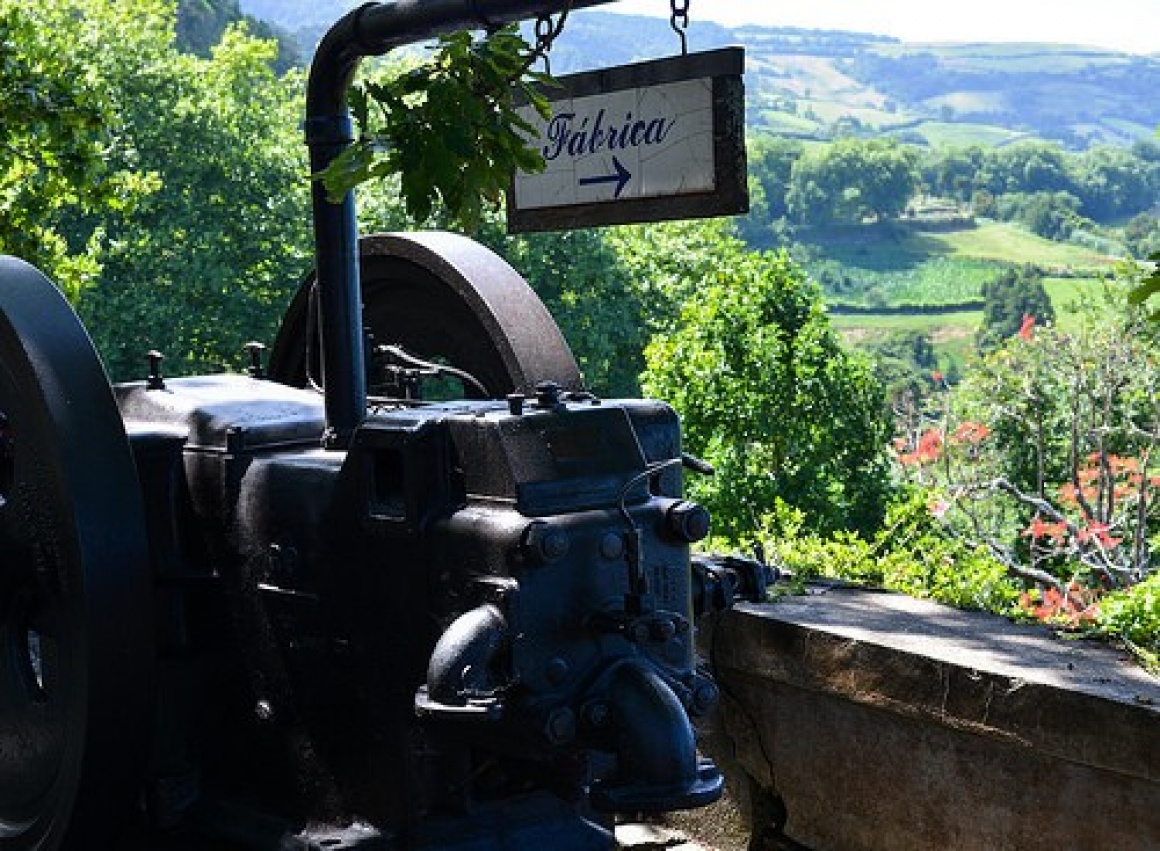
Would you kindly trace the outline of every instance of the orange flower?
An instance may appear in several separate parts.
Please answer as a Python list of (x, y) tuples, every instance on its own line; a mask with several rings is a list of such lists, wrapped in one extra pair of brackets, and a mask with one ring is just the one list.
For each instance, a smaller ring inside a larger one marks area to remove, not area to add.
[(1086, 527), (1078, 531), (1077, 538), (1080, 543), (1086, 543), (1095, 540), (1105, 549), (1114, 549), (1123, 539), (1110, 536), (1110, 528), (1108, 524), (1092, 520)]
[(1066, 523), (1062, 521), (1050, 523), (1036, 516), (1028, 527), (1021, 534), (1029, 537), (1036, 541), (1042, 538), (1048, 538), (1057, 543), (1061, 542), (1066, 539), (1068, 532)]
[(991, 430), (985, 424), (972, 421), (962, 421), (955, 430), (951, 437), (952, 442), (977, 444), (989, 435)]

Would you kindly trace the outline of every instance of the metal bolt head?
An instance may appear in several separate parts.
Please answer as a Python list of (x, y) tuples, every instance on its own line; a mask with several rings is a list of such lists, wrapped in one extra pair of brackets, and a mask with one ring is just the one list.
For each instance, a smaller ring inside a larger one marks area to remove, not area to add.
[(249, 375), (254, 378), (259, 379), (266, 377), (262, 362), (263, 354), (267, 348), (263, 343), (256, 341), (251, 341), (245, 344), (244, 349), (247, 353), (249, 357), (250, 363), (247, 369)]
[(588, 704), (583, 708), (582, 713), (583, 720), (586, 725), (594, 729), (600, 729), (606, 727), (611, 718), (611, 710), (608, 704), (602, 701), (596, 701)]
[(599, 550), (602, 557), (608, 560), (618, 560), (623, 557), (625, 550), (625, 544), (623, 536), (621, 533), (611, 531), (604, 534), (599, 545)]
[(535, 563), (546, 563), (556, 561), (566, 556), (570, 548), (570, 541), (566, 532), (543, 521), (535, 521), (526, 528), (523, 537), (523, 545), (526, 555)]
[(551, 743), (557, 745), (562, 745), (574, 740), (576, 733), (576, 715), (569, 707), (557, 707), (550, 712), (544, 726), (544, 734)]
[(704, 714), (711, 710), (718, 700), (719, 696), (719, 689), (713, 681), (708, 679), (701, 679), (697, 684), (694, 690), (692, 711), (696, 714)]
[(708, 511), (702, 506), (697, 503), (681, 500), (670, 507), (667, 513), (667, 520), (670, 531), (680, 539), (687, 542), (692, 543), (702, 540), (707, 536), (710, 528), (710, 517)]
[(159, 351), (155, 350), (151, 350), (146, 353), (146, 358), (148, 365), (148, 372), (146, 380), (146, 385), (147, 389), (154, 390), (164, 389), (165, 386), (161, 372), (161, 365), (164, 355)]
[(537, 384), (535, 388), (536, 402), (537, 406), (544, 409), (554, 409), (560, 404), (562, 389), (559, 384), (553, 381), (542, 381)]

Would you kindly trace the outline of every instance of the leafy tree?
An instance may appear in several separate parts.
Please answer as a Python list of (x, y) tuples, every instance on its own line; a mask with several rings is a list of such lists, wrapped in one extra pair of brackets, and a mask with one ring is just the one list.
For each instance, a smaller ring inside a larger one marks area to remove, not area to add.
[(753, 247), (769, 247), (776, 242), (781, 229), (777, 224), (788, 216), (788, 208), (786, 202), (793, 165), (804, 153), (804, 147), (800, 142), (762, 136), (747, 140), (748, 171), (750, 176), (750, 213), (738, 221), (739, 230), (743, 238)]
[(957, 199), (961, 201), (969, 201), (974, 193), (980, 188), (977, 181), (986, 154), (981, 146), (973, 145), (965, 147), (940, 147), (923, 156), (920, 167), (923, 182), (931, 193), (939, 196)]
[(67, 219), (128, 211), (133, 203), (152, 188), (152, 180), (133, 163), (133, 152), (105, 80), (94, 73), (93, 57), (71, 50), (67, 40), (61, 39), (53, 16), (42, 5), (0, 0), (0, 167), (0, 251), (17, 255), (35, 264), (60, 283), (66, 294), (74, 300), (99, 271), (105, 235), (100, 227), (67, 228)]
[(984, 159), (978, 180), (979, 188), (984, 188), (997, 195), (1009, 192), (1050, 192), (1068, 190), (1071, 186), (1062, 149), (1051, 143), (1040, 141), (1026, 141), (990, 151)]
[(1030, 323), (1042, 325), (1055, 319), (1054, 309), (1043, 285), (1041, 273), (1031, 267), (1007, 268), (995, 279), (984, 284), (982, 292), (984, 303), (983, 318), (978, 337), (978, 348), (985, 350), (995, 347), (1004, 340), (1021, 333), (1026, 334)]
[(604, 230), (580, 230), (560, 233), (531, 234), (497, 240), (496, 248), (525, 278), (545, 303), (575, 353), (588, 387), (604, 397), (633, 397), (640, 394), (639, 375), (644, 366), (643, 351), (648, 339), (648, 328), (639, 291), (630, 284), (624, 262)]
[(654, 336), (646, 351), (645, 391), (672, 403), (682, 416), (688, 449), (716, 466), (717, 476), (693, 482), (692, 491), (715, 516), (715, 533), (730, 543), (752, 540), (787, 511), (800, 512), (808, 529), (828, 532), (844, 528), (870, 533), (881, 519), (888, 486), (882, 449), (887, 431), (880, 390), (865, 359), (845, 352), (827, 321), (818, 291), (785, 254), (747, 254), (736, 241), (720, 245), (715, 268), (695, 283), (674, 326)]
[(1067, 239), (1077, 228), (1088, 222), (1078, 214), (1082, 202), (1072, 194), (1063, 191), (1049, 192), (1040, 191), (1028, 193), (1019, 192), (1002, 195), (996, 200), (996, 214), (1001, 220), (1017, 221), (1034, 233), (1045, 238), (1062, 241)]
[(240, 347), (251, 338), (270, 340), (296, 281), (308, 265), (308, 208), (305, 153), (299, 134), (301, 80), (295, 75), (279, 79), (270, 67), (277, 47), (231, 28), (209, 59), (177, 50), (175, 6), (162, 0), (142, 0), (131, 5), (111, 0), (51, 0), (40, 5), (41, 23), (58, 50), (82, 62), (107, 93), (109, 108), (127, 141), (108, 155), (111, 168), (134, 167), (153, 176), (159, 188), (138, 204), (132, 216), (77, 217), (69, 224), (75, 234), (101, 227), (109, 236), (103, 270), (80, 300), (79, 309), (115, 378), (139, 377), (148, 348), (163, 350), (171, 374), (219, 369), (242, 362)]
[[(1076, 326), (1065, 331), (1050, 327), (1033, 327), (983, 357), (948, 400), (948, 417), (940, 432), (946, 438), (930, 471), (964, 515), (963, 529), (984, 539), (1002, 559), (1025, 576), (1066, 595), (1072, 582), (1100, 588), (1133, 584), (1158, 568), (1155, 549), (1160, 523), (1155, 456), (1160, 444), (1160, 378), (1156, 332), (1126, 300), (1127, 282), (1110, 282), (1102, 298), (1085, 307)], [(961, 435), (957, 455), (952, 446), (954, 433)]]
[(931, 338), (927, 333), (915, 331), (897, 331), (861, 346), (873, 359), (875, 376), (886, 391), (887, 403), (891, 412), (896, 415), (922, 408), (933, 388), (943, 382), (934, 379), (942, 375)]
[(903, 211), (918, 187), (917, 155), (914, 149), (901, 145), (893, 139), (841, 139), (821, 149), (807, 153), (794, 162), (786, 202), (790, 216), (796, 223), (817, 225), (836, 224), (858, 224), (868, 217), (881, 221), (895, 217)]
[(1123, 149), (1100, 145), (1070, 159), (1068, 165), (1073, 185), (1072, 192), (1080, 199), (1083, 215), (1098, 221), (1107, 221), (1148, 210), (1160, 201), (1160, 162), (1151, 162)]

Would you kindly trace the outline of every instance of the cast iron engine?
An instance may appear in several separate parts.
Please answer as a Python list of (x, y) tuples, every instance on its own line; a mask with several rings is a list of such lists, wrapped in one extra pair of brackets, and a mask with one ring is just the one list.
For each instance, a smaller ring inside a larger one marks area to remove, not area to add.
[[(0, 851), (108, 851), (112, 849), (516, 849), (547, 841), (562, 849), (609, 847), (612, 815), (697, 807), (721, 795), (722, 776), (698, 754), (690, 719), (713, 705), (717, 689), (693, 662), (694, 599), (732, 598), (735, 568), (705, 566), (694, 588), (689, 546), (709, 531), (705, 509), (682, 498), (680, 428), (674, 412), (659, 401), (604, 401), (584, 391), (575, 362), (552, 319), (522, 279), (498, 256), (463, 237), (440, 233), (354, 237), (353, 199), (334, 206), (315, 191), (316, 271), (303, 282), (266, 363), (255, 343), (249, 373), (167, 378), (155, 352), (143, 380), (111, 387), (80, 321), (45, 276), (15, 258), (0, 258)], [(338, 23), (319, 49), (308, 94), (307, 136), (317, 168), (350, 140), (340, 97), (358, 56), (479, 20), (461, 0), (428, 0), (417, 24), (418, 5), (368, 4)], [(552, 5), (504, 1), (495, 18), (518, 18)]]

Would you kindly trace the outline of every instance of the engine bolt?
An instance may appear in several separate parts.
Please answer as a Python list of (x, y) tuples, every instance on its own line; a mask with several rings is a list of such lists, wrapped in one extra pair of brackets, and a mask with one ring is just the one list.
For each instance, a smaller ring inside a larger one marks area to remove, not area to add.
[(551, 381), (543, 381), (536, 384), (535, 388), (536, 402), (538, 408), (545, 409), (555, 409), (560, 406), (562, 389), (558, 383)]
[(146, 353), (146, 358), (148, 365), (148, 373), (146, 381), (146, 387), (150, 390), (160, 390), (165, 389), (165, 385), (161, 372), (161, 363), (165, 356), (159, 351), (155, 350), (151, 350)]
[(599, 546), (599, 550), (602, 557), (608, 560), (618, 560), (623, 556), (625, 548), (623, 536), (615, 532), (607, 532), (601, 539)]
[(523, 542), (526, 553), (535, 561), (542, 563), (556, 561), (564, 557), (570, 549), (570, 542), (568, 536), (563, 530), (553, 527), (542, 521), (537, 521), (530, 524), (525, 531), (523, 538)]
[(576, 734), (576, 719), (575, 714), (569, 707), (558, 707), (550, 712), (544, 727), (544, 734), (551, 743), (557, 745), (565, 744), (573, 740)]
[(589, 704), (584, 707), (582, 711), (583, 720), (587, 726), (595, 729), (599, 729), (605, 727), (611, 719), (611, 710), (607, 703), (598, 701)]
[(703, 680), (694, 689), (692, 711), (696, 714), (705, 714), (715, 705), (719, 697), (719, 690), (713, 681)]
[(247, 353), (250, 361), (247, 371), (251, 378), (261, 379), (265, 377), (265, 371), (263, 367), (262, 360), (266, 347), (263, 343), (256, 341), (251, 341), (245, 344), (244, 349)]
[(681, 500), (670, 507), (667, 513), (667, 520), (670, 531), (682, 540), (691, 543), (699, 541), (706, 537), (710, 528), (710, 518), (707, 510), (699, 504), (685, 500)]

